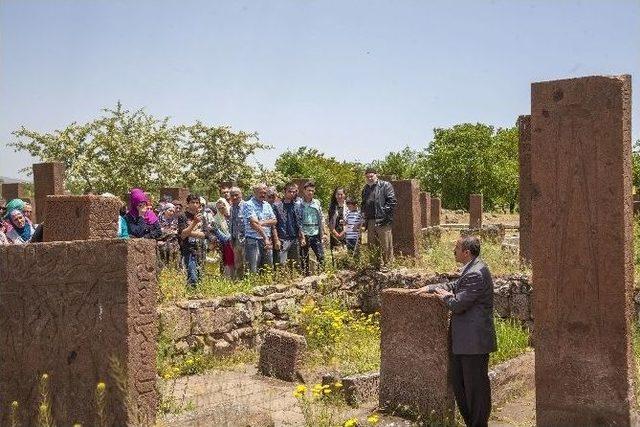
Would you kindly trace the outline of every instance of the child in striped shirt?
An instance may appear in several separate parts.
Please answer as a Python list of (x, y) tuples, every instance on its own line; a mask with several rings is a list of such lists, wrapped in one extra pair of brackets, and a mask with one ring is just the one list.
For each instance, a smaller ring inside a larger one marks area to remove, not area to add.
[(350, 253), (353, 253), (357, 248), (360, 236), (360, 229), (363, 222), (363, 216), (358, 210), (357, 203), (351, 198), (346, 198), (346, 204), (348, 211), (345, 217), (345, 236), (346, 246)]

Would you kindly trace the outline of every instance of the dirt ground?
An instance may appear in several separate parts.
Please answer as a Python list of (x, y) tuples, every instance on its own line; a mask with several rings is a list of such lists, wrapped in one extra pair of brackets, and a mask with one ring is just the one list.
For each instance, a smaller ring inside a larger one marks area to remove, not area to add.
[[(500, 223), (505, 225), (514, 226), (519, 224), (519, 213), (512, 214), (496, 212), (483, 212), (483, 224), (496, 224)], [(469, 224), (469, 213), (462, 210), (452, 210), (442, 209), (441, 216), (441, 222), (445, 224)]]

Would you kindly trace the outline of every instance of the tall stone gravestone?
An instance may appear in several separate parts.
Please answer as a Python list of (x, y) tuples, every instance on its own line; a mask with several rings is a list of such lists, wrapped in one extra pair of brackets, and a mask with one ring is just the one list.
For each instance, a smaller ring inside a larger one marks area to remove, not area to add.
[(440, 226), (441, 222), (441, 199), (433, 197), (431, 198), (430, 221), (430, 226)]
[(519, 130), (519, 246), (520, 258), (526, 262), (530, 261), (531, 233), (532, 222), (531, 217), (532, 180), (531, 173), (531, 115), (523, 115), (519, 117), (517, 122)]
[(420, 192), (420, 197), (421, 219), (421, 228), (425, 228), (430, 226), (431, 214), (430, 216), (431, 208), (431, 200), (430, 193), (424, 192)]
[(419, 194), (419, 186), (417, 180), (399, 180), (392, 182), (398, 204), (395, 210), (392, 228), (393, 237), (394, 253), (398, 253), (406, 256), (418, 256), (420, 248), (421, 228), (421, 218)]
[(46, 218), (46, 209), (45, 198), (49, 195), (61, 195), (65, 193), (64, 183), (65, 165), (61, 162), (48, 162), (46, 163), (37, 163), (32, 165), (34, 184), (35, 213), (36, 223), (44, 222)]
[[(535, 333), (536, 421), (539, 426), (633, 425), (631, 410), (635, 405), (634, 386), (634, 359), (631, 345), (632, 323), (633, 260), (631, 138), (631, 76), (605, 77), (598, 76), (536, 83), (532, 84), (531, 123), (531, 157), (533, 194), (532, 205), (532, 262), (533, 268)], [(602, 214), (602, 206), (606, 207), (606, 216)]]
[(482, 194), (471, 194), (469, 201), (469, 216), (470, 214), (469, 227), (471, 229), (480, 229), (482, 226), (483, 204), (483, 198)]
[(179, 200), (186, 206), (186, 200), (189, 193), (189, 189), (181, 187), (164, 187), (160, 189), (160, 200), (165, 200), (163, 199), (167, 196), (171, 197), (171, 201), (175, 200)]
[[(100, 240), (60, 241), (37, 244), (0, 246), (0, 425), (11, 425), (13, 416), (19, 425), (39, 425), (37, 418), (40, 406), (45, 404), (55, 425), (154, 425), (157, 408), (156, 372), (157, 296), (155, 242), (147, 239), (106, 239)], [(74, 196), (83, 199), (82, 203), (59, 196), (48, 196), (48, 200), (55, 199), (56, 209), (49, 205), (47, 211), (48, 223), (64, 222), (70, 213), (90, 209), (102, 199), (118, 199), (93, 196)], [(52, 233), (62, 240), (75, 239), (79, 236), (95, 236), (91, 230), (103, 230), (102, 225), (94, 226), (92, 220), (102, 224), (111, 223), (111, 218), (97, 220), (95, 215), (113, 216), (108, 205), (94, 213), (80, 212), (78, 218), (89, 218), (89, 222), (80, 220), (73, 224), (80, 230), (75, 234)], [(104, 383), (104, 403), (98, 406), (96, 396), (99, 383)], [(43, 374), (47, 374), (47, 400), (40, 393)], [(11, 416), (13, 401), (19, 403)]]
[(420, 296), (407, 289), (387, 289), (382, 291), (381, 320), (381, 357), (379, 395), (379, 406), (390, 412), (405, 406), (412, 412), (421, 415), (423, 420), (428, 420), (438, 425), (447, 420), (452, 421), (454, 413), (454, 399), (451, 381), (449, 376), (450, 360), (448, 336), (449, 329), (448, 311), (435, 295), (426, 295)]

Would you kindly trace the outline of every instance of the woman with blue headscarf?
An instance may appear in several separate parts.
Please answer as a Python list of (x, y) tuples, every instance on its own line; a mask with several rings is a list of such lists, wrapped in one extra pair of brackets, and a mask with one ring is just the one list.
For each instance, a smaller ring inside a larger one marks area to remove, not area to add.
[(23, 214), (19, 209), (13, 209), (8, 212), (8, 216), (6, 236), (11, 243), (16, 244), (23, 244), (29, 242), (34, 232), (34, 229), (32, 224)]

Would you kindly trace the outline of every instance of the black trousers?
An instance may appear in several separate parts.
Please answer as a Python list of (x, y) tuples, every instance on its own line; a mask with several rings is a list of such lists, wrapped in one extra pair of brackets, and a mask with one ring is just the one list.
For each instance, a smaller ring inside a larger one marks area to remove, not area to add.
[(491, 395), (490, 384), (488, 376), (488, 368), (489, 354), (463, 355), (458, 355), (454, 354), (452, 358), (452, 377), (454, 393), (457, 405), (466, 425), (470, 427), (478, 427), (487, 426), (491, 408)]

